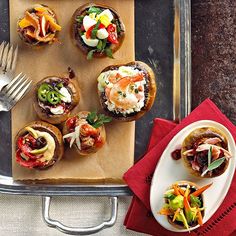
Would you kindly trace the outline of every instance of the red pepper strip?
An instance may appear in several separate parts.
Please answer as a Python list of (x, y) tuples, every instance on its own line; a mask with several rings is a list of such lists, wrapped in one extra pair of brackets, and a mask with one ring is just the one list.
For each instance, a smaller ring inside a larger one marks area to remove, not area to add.
[(66, 122), (66, 125), (68, 129), (74, 129), (76, 125), (77, 117), (71, 117), (73, 118), (69, 118)]
[(189, 202), (187, 198), (187, 197), (184, 196), (184, 207), (186, 211), (190, 211), (191, 210)]
[(26, 143), (24, 143), (24, 139), (23, 137), (19, 137), (18, 142), (17, 140), (17, 145), (18, 147), (24, 154), (25, 155), (31, 159), (35, 160), (36, 159), (40, 158), (42, 156), (40, 155), (34, 155), (29, 152), (33, 150), (31, 149), (33, 148), (29, 147), (30, 146)]
[(108, 24), (107, 31), (109, 35), (108, 38), (107, 38), (110, 43), (114, 44), (118, 44), (120, 42), (117, 40), (117, 36), (116, 25), (112, 24), (110, 24), (109, 26)]
[[(206, 185), (192, 193), (192, 195), (196, 197), (200, 195), (214, 183), (209, 183), (211, 184)], [(188, 200), (190, 201), (190, 196), (189, 194)]]
[(95, 138), (98, 134), (98, 129), (97, 129), (92, 126), (88, 124), (85, 124), (81, 126), (81, 132), (83, 136), (95, 136)]
[(203, 220), (202, 215), (200, 210), (198, 209), (197, 215), (198, 217), (198, 224), (202, 226), (203, 224)]
[(40, 162), (32, 161), (34, 160), (29, 160), (27, 161), (22, 159), (21, 155), (21, 151), (22, 152), (19, 148), (16, 153), (16, 160), (21, 166), (29, 168), (33, 168), (37, 166), (40, 166), (41, 164)]
[(180, 195), (180, 193), (177, 186), (175, 185), (173, 185), (174, 193), (176, 196)]
[[(88, 29), (86, 33), (86, 37), (87, 39), (91, 38), (91, 34), (93, 29), (94, 29), (95, 25), (93, 26), (92, 26)], [(101, 29), (106, 27), (104, 25), (100, 23), (98, 27), (98, 29)]]

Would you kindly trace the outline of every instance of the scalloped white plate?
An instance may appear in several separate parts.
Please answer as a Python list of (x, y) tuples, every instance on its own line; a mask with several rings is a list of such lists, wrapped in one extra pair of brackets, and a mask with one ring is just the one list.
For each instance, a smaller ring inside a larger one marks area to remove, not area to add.
[[(179, 132), (170, 142), (163, 153), (156, 167), (152, 181), (150, 193), (150, 199), (151, 209), (154, 216), (158, 223), (168, 230), (176, 232), (187, 232), (190, 230), (184, 229), (178, 229), (172, 226), (168, 221), (166, 216), (161, 215), (157, 213), (162, 207), (164, 203), (163, 195), (167, 188), (177, 181), (183, 180), (187, 180), (195, 183), (200, 186), (203, 186), (212, 182), (213, 184), (204, 194), (204, 200), (206, 209), (205, 211), (205, 215), (203, 219), (203, 223), (207, 222), (219, 207), (224, 199), (228, 191), (234, 174), (236, 163), (236, 154), (235, 143), (233, 138), (231, 134), (226, 127), (216, 122), (208, 120), (202, 120), (191, 124)], [(172, 159), (171, 154), (174, 150), (180, 146), (186, 136), (192, 131), (197, 128), (204, 127), (210, 127), (208, 126), (217, 128), (223, 132), (226, 136), (228, 140), (229, 151), (231, 152), (233, 157), (231, 159), (228, 167), (224, 174), (218, 177), (207, 179), (195, 177), (188, 173), (188, 170), (184, 167), (181, 159), (177, 161)], [(199, 227), (199, 225), (189, 229), (193, 230)]]

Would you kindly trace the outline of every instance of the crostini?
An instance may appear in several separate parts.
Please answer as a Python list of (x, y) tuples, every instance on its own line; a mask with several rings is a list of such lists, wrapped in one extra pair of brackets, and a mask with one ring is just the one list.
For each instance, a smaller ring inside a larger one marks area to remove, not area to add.
[(37, 83), (35, 88), (33, 105), (36, 112), (40, 119), (52, 124), (59, 124), (65, 121), (69, 117), (70, 113), (75, 107), (79, 103), (80, 97), (79, 92), (79, 88), (76, 79), (74, 78), (67, 77), (49, 76)]
[(148, 65), (144, 63), (139, 61), (135, 61), (127, 64), (121, 65), (114, 65), (106, 67), (101, 73), (97, 79), (98, 83), (98, 93), (101, 105), (107, 115), (117, 120), (124, 121), (131, 121), (136, 120), (143, 116), (146, 112), (150, 110), (154, 102), (156, 94), (156, 87), (155, 76), (153, 71)]
[(27, 125), (19, 131), (16, 137), (16, 162), (23, 167), (40, 170), (48, 168), (52, 166), (62, 158), (64, 152), (64, 148), (62, 135), (59, 129), (52, 125), (42, 121), (36, 121)]
[(72, 20), (72, 38), (74, 43), (83, 53), (87, 55), (87, 59), (91, 59), (94, 57), (108, 57), (113, 58), (113, 54), (119, 49), (123, 42), (125, 34), (125, 27), (118, 13), (112, 8), (108, 6), (89, 3), (78, 8), (73, 15)]
[(17, 24), (17, 30), (20, 37), (24, 42), (30, 45), (37, 46), (41, 46), (51, 44), (59, 39), (57, 39), (57, 34), (60, 30), (61, 32), (61, 27), (58, 23), (55, 12), (47, 6), (42, 4), (37, 4), (31, 8), (26, 10), (23, 17), (19, 19), (18, 23)]
[(106, 139), (106, 134), (104, 124), (109, 122), (113, 119), (102, 114), (98, 114), (95, 112), (81, 111), (76, 115), (69, 118), (65, 123), (63, 129), (63, 138), (67, 144), (68, 143), (70, 148), (74, 146), (79, 154), (84, 156), (92, 153), (96, 153), (105, 143)]
[(179, 181), (170, 186), (166, 192), (164, 193), (164, 197), (165, 203), (163, 207), (159, 212), (159, 214), (167, 216), (168, 222), (176, 228), (181, 229), (187, 229), (189, 230), (194, 227), (198, 225), (203, 225), (203, 220), (205, 207), (204, 202), (203, 196), (203, 192), (213, 184), (209, 184), (200, 188), (194, 183), (187, 181)]
[(190, 172), (192, 174), (198, 177), (206, 178), (210, 178), (222, 175), (226, 170), (229, 164), (230, 159), (232, 156), (228, 149), (228, 142), (226, 137), (221, 131), (216, 128), (212, 127), (205, 127), (196, 129), (189, 134), (183, 141), (181, 150), (181, 154), (184, 164)]

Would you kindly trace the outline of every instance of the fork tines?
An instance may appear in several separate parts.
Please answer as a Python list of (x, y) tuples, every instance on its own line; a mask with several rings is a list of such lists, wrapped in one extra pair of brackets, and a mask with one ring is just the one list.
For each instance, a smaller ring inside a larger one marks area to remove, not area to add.
[(18, 52), (18, 46), (14, 49), (13, 45), (11, 45), (8, 43), (4, 41), (3, 41), (0, 46), (0, 65), (1, 69), (5, 72), (12, 71), (14, 71), (16, 65), (16, 61)]
[(31, 86), (32, 80), (31, 80), (28, 78), (25, 77), (27, 76), (21, 73), (13, 79), (9, 84), (2, 89), (1, 94), (2, 92), (5, 96), (6, 97), (14, 103), (18, 102), (20, 99), (24, 97), (24, 96), (29, 90)]

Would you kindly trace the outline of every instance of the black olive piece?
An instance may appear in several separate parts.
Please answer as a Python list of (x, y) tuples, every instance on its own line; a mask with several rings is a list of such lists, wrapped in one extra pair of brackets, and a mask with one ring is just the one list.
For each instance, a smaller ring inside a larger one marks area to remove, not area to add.
[(38, 149), (42, 148), (47, 145), (47, 142), (45, 138), (43, 137), (38, 137), (36, 140), (36, 144)]

